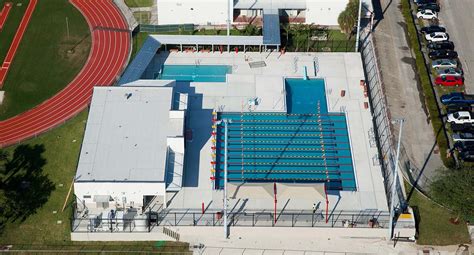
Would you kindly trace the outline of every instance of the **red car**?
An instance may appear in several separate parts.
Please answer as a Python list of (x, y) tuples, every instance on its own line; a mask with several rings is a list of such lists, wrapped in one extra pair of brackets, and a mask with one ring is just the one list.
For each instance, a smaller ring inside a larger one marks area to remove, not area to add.
[(438, 77), (435, 79), (435, 83), (436, 85), (449, 86), (462, 86), (464, 83), (464, 81), (462, 77), (454, 76), (447, 75), (447, 76)]

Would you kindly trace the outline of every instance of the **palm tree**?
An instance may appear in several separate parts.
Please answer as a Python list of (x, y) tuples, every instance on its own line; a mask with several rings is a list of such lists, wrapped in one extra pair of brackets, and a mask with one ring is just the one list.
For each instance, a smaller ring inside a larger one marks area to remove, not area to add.
[(308, 44), (309, 46), (309, 40), (311, 32), (311, 27), (310, 25), (302, 24), (297, 24), (294, 28), (296, 43), (296, 47), (295, 51), (298, 51), (300, 46), (303, 45)]
[(352, 32), (357, 22), (358, 16), (358, 10), (359, 0), (350, 0), (346, 6), (346, 9), (342, 12), (340, 14), (338, 18), (338, 23), (341, 29), (341, 31), (348, 35), (348, 39), (352, 36)]
[(291, 31), (291, 27), (289, 23), (283, 23), (282, 22), (281, 27), (283, 30), (283, 32), (286, 36), (286, 40), (285, 47), (288, 46), (289, 42), (289, 36)]

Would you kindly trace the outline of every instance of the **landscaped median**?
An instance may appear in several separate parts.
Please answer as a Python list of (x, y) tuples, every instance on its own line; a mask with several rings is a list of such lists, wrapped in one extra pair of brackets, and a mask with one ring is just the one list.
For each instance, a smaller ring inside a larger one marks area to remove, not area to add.
[(420, 82), (425, 100), (425, 104), (428, 111), (439, 150), (441, 158), (445, 166), (450, 168), (455, 166), (454, 159), (448, 156), (448, 139), (445, 132), (440, 109), (438, 106), (435, 90), (431, 82), (429, 72), (431, 72), (427, 69), (421, 48), (421, 44), (418, 39), (415, 23), (411, 10), (409, 0), (403, 0), (401, 3), (401, 10), (407, 26), (407, 30), (408, 42), (414, 55), (419, 82)]

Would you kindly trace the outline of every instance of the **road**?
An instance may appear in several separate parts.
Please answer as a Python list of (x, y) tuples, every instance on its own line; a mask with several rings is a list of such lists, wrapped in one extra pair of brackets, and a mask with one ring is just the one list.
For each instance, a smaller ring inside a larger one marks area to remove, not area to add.
[[(436, 170), (443, 165), (435, 146), (435, 136), (425, 109), (423, 96), (415, 74), (415, 63), (408, 44), (406, 32), (406, 26), (399, 7), (401, 0), (380, 0), (379, 15), (383, 16), (375, 28), (374, 36), (376, 43), (376, 50), (381, 70), (389, 111), (392, 118), (404, 118), (405, 120), (403, 132), (402, 143), (409, 158), (403, 157), (401, 161), (403, 166), (412, 168), (423, 169), (423, 175), (429, 179), (436, 175)], [(393, 128), (393, 134), (398, 134), (398, 127), (396, 124)], [(424, 182), (419, 184), (423, 186)]]
[(439, 14), (440, 24), (446, 27), (452, 41), (455, 43), (456, 50), (459, 54), (462, 67), (465, 73), (465, 77), (466, 91), (470, 93), (474, 93), (474, 17), (474, 0), (440, 0), (441, 10)]

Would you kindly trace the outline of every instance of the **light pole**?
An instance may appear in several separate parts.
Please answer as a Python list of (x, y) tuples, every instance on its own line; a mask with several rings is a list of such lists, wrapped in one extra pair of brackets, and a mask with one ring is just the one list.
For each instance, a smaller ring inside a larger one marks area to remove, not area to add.
[(395, 204), (396, 189), (396, 185), (399, 178), (398, 177), (398, 172), (399, 160), (401, 143), (402, 131), (403, 127), (404, 119), (395, 119), (391, 122), (394, 123), (392, 124), (399, 123), (399, 130), (397, 148), (396, 156), (396, 160), (394, 170), (392, 175), (393, 177), (391, 196), (390, 212), (389, 225), (389, 240), (392, 240), (393, 236), (394, 222), (395, 211), (395, 207), (394, 202)]
[(223, 124), (224, 126), (224, 199), (223, 203), (224, 209), (224, 228), (225, 238), (227, 239), (229, 235), (228, 234), (227, 209), (228, 207), (227, 202), (228, 204), (227, 197), (227, 176), (228, 172), (227, 167), (227, 158), (228, 158), (227, 154), (228, 138), (227, 140), (228, 134), (228, 124), (233, 122), (232, 121), (231, 119), (223, 119), (217, 122), (218, 125)]
[[(227, 36), (230, 36), (230, 26), (231, 20), (230, 22), (231, 16), (231, 12), (230, 14), (231, 10), (230, 12), (231, 9), (230, 2), (231, 1), (233, 0), (227, 0)], [(233, 17), (233, 14), (232, 15)]]
[(362, 1), (364, 0), (359, 0), (358, 16), (357, 27), (356, 39), (355, 52), (358, 52), (359, 45), (360, 29), (361, 17), (362, 5)]

